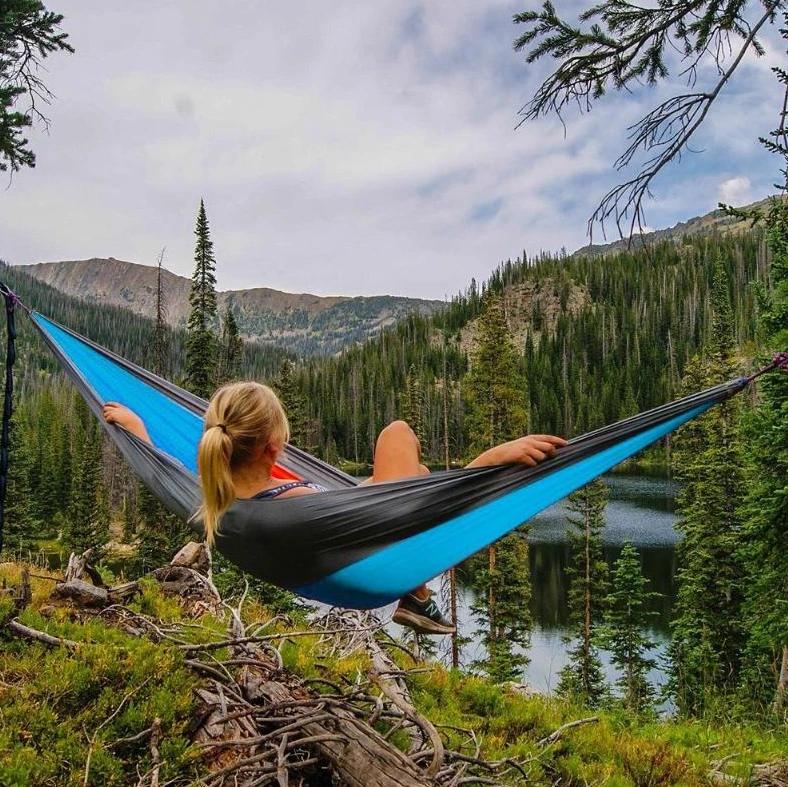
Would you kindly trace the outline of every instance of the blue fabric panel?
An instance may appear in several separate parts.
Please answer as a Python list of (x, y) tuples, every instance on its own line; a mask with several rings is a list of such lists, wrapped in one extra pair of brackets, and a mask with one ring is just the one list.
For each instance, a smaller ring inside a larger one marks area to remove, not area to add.
[(530, 518), (711, 407), (713, 402), (700, 406), (553, 473), (433, 528), (392, 545), (315, 583), (294, 589), (298, 594), (338, 606), (358, 608), (375, 608), (394, 601), (410, 590), (441, 573), (502, 536)]
[(30, 316), (60, 348), (92, 389), (101, 405), (111, 400), (128, 406), (141, 416), (145, 423), (154, 445), (181, 462), (187, 468), (196, 474), (196, 448), (202, 433), (202, 419), (162, 393), (154, 389), (128, 371), (38, 313), (34, 313)]

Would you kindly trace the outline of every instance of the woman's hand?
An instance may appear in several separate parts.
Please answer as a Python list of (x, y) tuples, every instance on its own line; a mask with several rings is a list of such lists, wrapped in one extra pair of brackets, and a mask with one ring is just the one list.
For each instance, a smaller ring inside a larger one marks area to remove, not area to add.
[(104, 404), (103, 413), (105, 420), (109, 423), (117, 424), (141, 439), (151, 444), (152, 442), (144, 423), (140, 416), (124, 405), (114, 402), (108, 402)]
[(477, 467), (495, 465), (521, 463), (527, 466), (532, 467), (547, 458), (554, 456), (557, 448), (567, 445), (567, 441), (562, 438), (551, 435), (528, 435), (494, 447), (485, 452), (468, 464), (467, 467)]

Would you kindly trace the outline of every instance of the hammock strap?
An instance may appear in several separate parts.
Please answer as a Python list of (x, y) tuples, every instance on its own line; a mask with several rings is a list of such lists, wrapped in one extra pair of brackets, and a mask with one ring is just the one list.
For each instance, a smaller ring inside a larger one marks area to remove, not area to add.
[(10, 423), (13, 411), (13, 368), (16, 358), (15, 342), (17, 337), (15, 325), (15, 309), (18, 305), (25, 308), (18, 296), (9, 289), (4, 283), (0, 282), (0, 291), (5, 299), (7, 323), (7, 344), (5, 385), (3, 405), (2, 426), (0, 433), (0, 553), (2, 553), (3, 539), (3, 528), (5, 520), (5, 505), (9, 459)]

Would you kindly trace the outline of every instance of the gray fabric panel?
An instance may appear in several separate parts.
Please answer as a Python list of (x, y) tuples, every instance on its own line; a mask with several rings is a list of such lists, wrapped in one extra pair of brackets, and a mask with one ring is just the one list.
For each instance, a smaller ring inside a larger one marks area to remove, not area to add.
[[(743, 388), (744, 380), (735, 380), (633, 417), (575, 439), (554, 458), (529, 469), (521, 466), (474, 468), (354, 488), (355, 480), (291, 446), (287, 452), (288, 464), (301, 475), (330, 487), (337, 491), (279, 500), (238, 500), (223, 518), (217, 545), (221, 552), (246, 571), (279, 585), (294, 587), (309, 584), (391, 544), (445, 522), (472, 508), (609, 447), (623, 439), (707, 403), (724, 400)], [(104, 422), (101, 405), (85, 379), (42, 330), (44, 337), (99, 420), (139, 476), (166, 507), (187, 520), (200, 502), (199, 480), (176, 460), (123, 430)], [(191, 407), (204, 407), (205, 403), (111, 353), (90, 342), (92, 346), (162, 391), (173, 391)], [(193, 522), (192, 526), (198, 533), (202, 529)]]

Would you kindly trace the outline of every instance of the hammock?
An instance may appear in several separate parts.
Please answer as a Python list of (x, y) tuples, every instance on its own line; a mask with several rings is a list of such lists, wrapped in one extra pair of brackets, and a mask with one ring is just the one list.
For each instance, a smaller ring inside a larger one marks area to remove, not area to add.
[[(306, 478), (330, 489), (326, 493), (275, 500), (237, 500), (223, 517), (215, 548), (246, 572), (308, 598), (343, 607), (372, 608), (389, 603), (503, 536), (531, 517), (685, 423), (738, 392), (763, 371), (787, 364), (783, 356), (758, 373), (719, 385), (571, 440), (556, 456), (532, 468), (516, 465), (465, 469), (359, 487), (353, 478), (292, 446), (287, 446), (274, 475), (284, 479)], [(207, 402), (35, 312), (27, 313), (111, 438), (145, 484), (166, 507), (187, 521), (200, 503), (200, 487), (196, 472), (196, 452)], [(103, 420), (102, 408), (107, 400), (127, 404), (143, 418), (154, 446)], [(196, 532), (202, 536), (200, 523), (191, 523)]]

